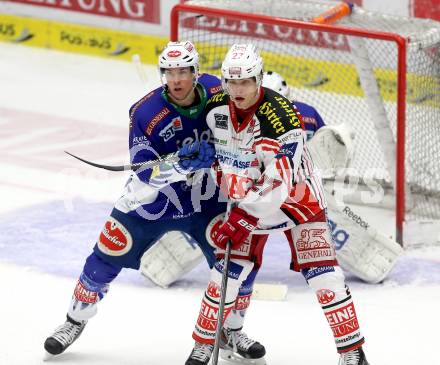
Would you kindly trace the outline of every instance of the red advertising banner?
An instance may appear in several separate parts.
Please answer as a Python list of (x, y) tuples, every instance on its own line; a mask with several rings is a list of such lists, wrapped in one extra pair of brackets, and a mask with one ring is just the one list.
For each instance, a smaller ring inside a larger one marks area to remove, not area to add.
[(411, 2), (412, 16), (422, 18), (428, 18), (440, 21), (440, 0), (412, 0)]
[[(362, 6), (362, 4), (363, 0), (353, 0), (349, 1), (349, 2), (355, 5)], [(178, 2), (183, 3), (188, 0), (181, 0)]]
[(213, 32), (225, 33), (272, 40), (279, 40), (292, 43), (308, 45), (316, 47), (334, 49), (344, 51), (349, 49), (347, 38), (342, 34), (336, 34), (312, 31), (304, 29), (295, 29), (297, 28), (258, 23), (251, 21), (231, 19), (226, 17), (206, 16), (201, 17), (189, 17), (183, 21), (183, 25), (189, 28), (206, 30)]
[(127, 19), (151, 23), (160, 23), (160, 0), (8, 0), (9, 2), (22, 3), (30, 5), (41, 6), (59, 9), (96, 15), (112, 17), (120, 19)]

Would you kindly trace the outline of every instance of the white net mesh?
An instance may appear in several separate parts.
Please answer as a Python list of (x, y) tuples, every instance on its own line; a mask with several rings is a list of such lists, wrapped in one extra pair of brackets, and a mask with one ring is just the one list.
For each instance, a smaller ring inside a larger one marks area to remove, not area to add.
[[(306, 30), (296, 27), (270, 25), (261, 20), (255, 22), (245, 16), (241, 21), (234, 18), (204, 15), (201, 11), (179, 13), (178, 39), (189, 39), (195, 43), (201, 56), (201, 71), (219, 74), (220, 66), (227, 49), (234, 43), (254, 43), (260, 49), (265, 63), (265, 70), (272, 70), (281, 74), (292, 88), (295, 99), (311, 104), (318, 110), (327, 124), (349, 123), (356, 132), (356, 154), (351, 166), (353, 173), (365, 179), (381, 179), (390, 186), (393, 182), (391, 161), (395, 165), (395, 157), (386, 156), (380, 143), (371, 111), (360, 83), (355, 60), (350, 48), (350, 40), (346, 35)], [(405, 164), (408, 193), (418, 197), (408, 204), (407, 218), (440, 218), (440, 183), (440, 80), (440, 24), (434, 21), (399, 17), (374, 13), (355, 8), (353, 14), (342, 19), (338, 24), (354, 28), (395, 33), (406, 38), (408, 42), (407, 55), (406, 153)], [(363, 38), (378, 87), (392, 139), (396, 139), (397, 109), (397, 47), (395, 42)], [(300, 20), (309, 20), (327, 10), (336, 3), (286, 0), (241, 0), (198, 0), (185, 2), (189, 4)]]

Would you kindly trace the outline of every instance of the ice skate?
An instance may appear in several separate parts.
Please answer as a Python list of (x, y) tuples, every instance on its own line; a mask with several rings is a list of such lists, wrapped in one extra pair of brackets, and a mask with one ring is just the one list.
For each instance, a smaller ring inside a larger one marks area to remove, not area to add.
[(83, 330), (87, 322), (88, 321), (83, 321), (79, 322), (75, 321), (67, 315), (67, 319), (65, 323), (58, 327), (52, 335), (45, 340), (44, 347), (48, 354), (53, 355), (58, 355), (62, 353), (79, 337)]
[(369, 365), (368, 361), (367, 361), (364, 353), (362, 347), (360, 347), (356, 349), (348, 352), (342, 353), (341, 354), (339, 362), (339, 365)]
[(232, 330), (227, 328), (224, 328), (222, 333), (220, 345), (220, 357), (229, 362), (242, 364), (265, 365), (266, 363), (264, 356), (266, 352), (265, 347), (258, 342), (251, 339), (240, 329), (236, 330)]
[(205, 365), (209, 363), (214, 347), (214, 345), (210, 344), (205, 344), (197, 342), (195, 342), (195, 345), (189, 357), (185, 363), (185, 365)]

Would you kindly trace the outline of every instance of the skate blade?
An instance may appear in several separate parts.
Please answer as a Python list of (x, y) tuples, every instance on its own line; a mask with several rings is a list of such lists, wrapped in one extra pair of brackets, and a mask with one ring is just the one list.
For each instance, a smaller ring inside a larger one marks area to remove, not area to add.
[(219, 356), (220, 354), (220, 358), (230, 363), (240, 364), (251, 365), (265, 365), (267, 364), (264, 358), (254, 359), (249, 359), (245, 358), (238, 354), (237, 354), (230, 350), (226, 350), (220, 349)]

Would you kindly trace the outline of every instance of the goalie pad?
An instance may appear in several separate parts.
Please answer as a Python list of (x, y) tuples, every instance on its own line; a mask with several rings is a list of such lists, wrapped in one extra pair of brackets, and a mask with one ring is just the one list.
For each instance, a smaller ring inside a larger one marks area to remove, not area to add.
[(369, 283), (378, 283), (385, 279), (394, 266), (398, 258), (403, 252), (402, 247), (395, 241), (387, 237), (375, 229), (366, 221), (364, 217), (355, 212), (352, 206), (346, 204), (339, 206), (334, 198), (330, 193), (326, 195), (328, 203), (329, 219), (335, 244), (337, 260), (342, 267), (361, 279)]
[(185, 274), (190, 271), (202, 261), (204, 256), (197, 244), (190, 236), (184, 233), (176, 231), (172, 231), (165, 234), (148, 250), (144, 254), (141, 259), (140, 268), (141, 273), (157, 285), (166, 288)]
[(323, 176), (334, 175), (337, 169), (348, 167), (354, 155), (354, 146), (353, 142), (354, 138), (354, 133), (350, 126), (346, 124), (342, 124), (334, 126), (326, 126), (322, 127), (316, 132), (311, 140), (307, 142), (307, 147), (317, 168), (323, 170)]

